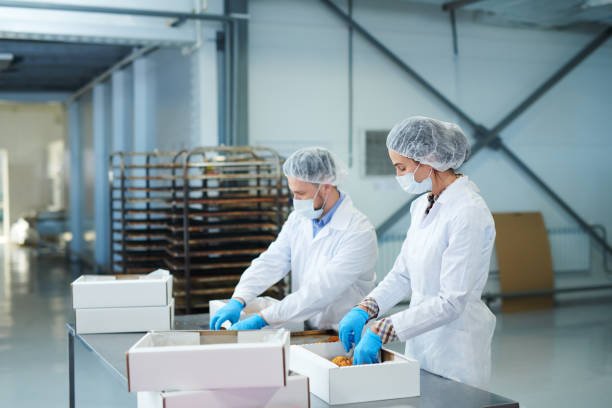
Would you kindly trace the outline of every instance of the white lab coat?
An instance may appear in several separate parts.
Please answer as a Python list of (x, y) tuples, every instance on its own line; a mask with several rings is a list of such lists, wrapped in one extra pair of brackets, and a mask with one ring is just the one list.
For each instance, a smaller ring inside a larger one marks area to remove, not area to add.
[(277, 238), (266, 251), (253, 261), (251, 265), (243, 274), (232, 296), (242, 298), (248, 303), (272, 285), (282, 279), (291, 271), (291, 286), (292, 292), (279, 303), (264, 310), (261, 314), (268, 324), (274, 325), (289, 321), (308, 321), (312, 327), (321, 329), (336, 328), (340, 319), (367, 294), (375, 287), (375, 266), (377, 255), (377, 243), (375, 229), (366, 216), (353, 207), (350, 197), (346, 195), (329, 222), (314, 238), (312, 221), (292, 211)]
[(401, 250), (392, 269), (385, 278), (370, 294), (377, 301), (380, 316), (407, 296), (412, 296), (408, 309), (389, 316), (400, 341), (406, 341), (406, 354), (418, 360), (422, 368), (433, 373), (481, 388), (487, 388), (491, 370), (491, 344), (496, 318), (481, 300), (481, 294), (487, 280), (495, 234), (493, 218), (476, 185), (463, 176), (447, 187), (434, 204), (428, 215), (424, 214), (429, 202), (426, 194), (415, 200), (411, 207), (411, 224)]

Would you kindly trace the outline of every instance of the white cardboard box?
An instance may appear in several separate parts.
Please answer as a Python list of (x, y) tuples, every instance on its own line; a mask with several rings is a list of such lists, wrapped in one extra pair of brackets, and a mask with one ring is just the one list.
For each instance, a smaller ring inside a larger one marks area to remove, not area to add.
[[(256, 314), (280, 301), (271, 297), (258, 297), (247, 304), (241, 313), (240, 320), (242, 320), (252, 315)], [(304, 321), (290, 321), (282, 324), (269, 326), (272, 328), (284, 328), (292, 332), (299, 332), (304, 330)], [(222, 307), (229, 302), (228, 298), (223, 300), (211, 300), (209, 303), (209, 313), (211, 317)], [(229, 328), (230, 324), (227, 322), (221, 327)]]
[(310, 408), (310, 394), (308, 377), (297, 375), (289, 375), (287, 379), (287, 387), (231, 389), (199, 391), (153, 392), (137, 392), (138, 408), (272, 408)]
[(189, 331), (153, 332), (146, 335), (127, 351), (128, 390), (133, 391), (189, 391), (213, 389), (264, 387), (282, 387), (286, 385), (289, 361), (289, 332), (282, 329), (276, 330), (242, 331)]
[(114, 333), (145, 332), (155, 330), (170, 330), (173, 328), (174, 314), (174, 302), (171, 298), (170, 304), (165, 306), (143, 307), (92, 308), (80, 309), (75, 309), (76, 323), (76, 329), (78, 334), (104, 333)]
[(420, 368), (418, 362), (402, 355), (386, 349), (382, 349), (382, 363), (377, 364), (339, 367), (330, 361), (334, 356), (345, 355), (342, 343), (331, 343), (299, 345), (291, 345), (291, 360), (290, 369), (295, 372), (309, 377), (311, 392), (328, 404), (343, 404), (420, 396)]
[(159, 269), (147, 275), (83, 275), (72, 283), (73, 301), (73, 308), (77, 309), (94, 308), (165, 306), (169, 305), (172, 298), (172, 275), (166, 270)]

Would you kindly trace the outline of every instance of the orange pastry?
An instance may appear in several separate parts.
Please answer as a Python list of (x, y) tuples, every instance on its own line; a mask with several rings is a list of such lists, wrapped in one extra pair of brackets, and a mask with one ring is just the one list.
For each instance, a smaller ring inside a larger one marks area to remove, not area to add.
[(346, 356), (335, 356), (331, 361), (335, 364), (341, 367), (348, 366), (352, 366), (352, 359)]

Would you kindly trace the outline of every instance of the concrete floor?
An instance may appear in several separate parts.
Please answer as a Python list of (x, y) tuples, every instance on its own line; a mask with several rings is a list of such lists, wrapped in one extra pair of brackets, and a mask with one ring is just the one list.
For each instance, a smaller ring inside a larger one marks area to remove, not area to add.
[[(493, 347), (493, 371), (491, 391), (519, 401), (522, 407), (612, 407), (612, 298), (563, 305), (551, 311), (547, 311), (499, 316)], [(2, 269), (0, 276), (0, 407), (66, 407), (68, 390), (67, 345), (65, 322), (73, 319), (69, 284), (80, 271), (71, 269), (62, 258), (29, 250), (15, 249), (9, 252), (0, 247), (0, 262)]]
[(20, 249), (9, 251), (0, 246), (0, 256), (2, 260), (2, 273), (0, 273), (0, 406), (28, 407), (66, 407), (68, 391), (67, 340), (65, 325), (72, 316), (70, 291), (71, 273), (63, 258), (44, 256), (37, 257), (34, 252)]

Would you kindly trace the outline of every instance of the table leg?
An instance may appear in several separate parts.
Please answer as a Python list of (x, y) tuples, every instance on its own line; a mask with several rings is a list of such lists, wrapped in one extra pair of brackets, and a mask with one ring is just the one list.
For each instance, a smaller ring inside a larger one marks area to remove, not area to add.
[(69, 408), (75, 408), (75, 373), (74, 350), (74, 337), (75, 335), (73, 330), (68, 330), (68, 347), (69, 369)]

